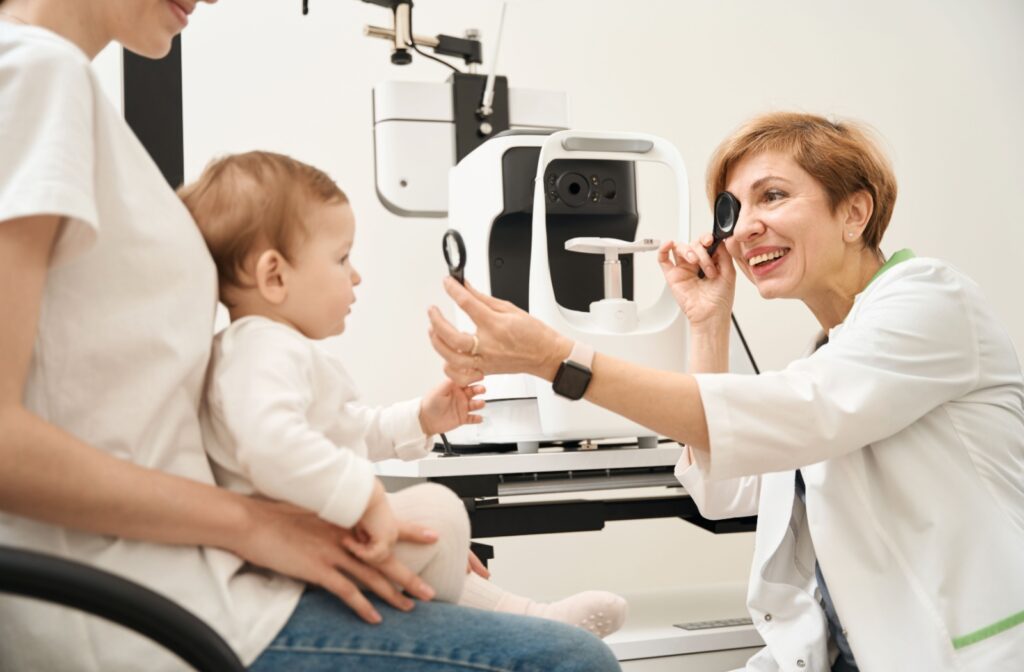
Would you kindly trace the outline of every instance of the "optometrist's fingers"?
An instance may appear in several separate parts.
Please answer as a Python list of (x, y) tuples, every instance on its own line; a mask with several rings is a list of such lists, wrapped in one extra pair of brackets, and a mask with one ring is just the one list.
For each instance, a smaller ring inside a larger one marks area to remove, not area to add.
[(696, 255), (691, 253), (693, 261), (688, 260), (686, 256), (690, 251), (690, 244), (670, 241), (659, 249), (659, 264), (667, 282), (671, 285), (681, 281), (693, 280), (697, 275), (699, 268)]
[(431, 336), (435, 335), (451, 350), (459, 354), (467, 354), (472, 351), (474, 342), (473, 334), (468, 334), (458, 330), (444, 317), (436, 306), (431, 306), (428, 310), (428, 314), (431, 324)]
[[(464, 352), (460, 352), (452, 348), (446, 340), (441, 337), (439, 330), (432, 328), (429, 332), (431, 343), (435, 350), (448, 364), (461, 369), (475, 369), (479, 364), (480, 360), (479, 356), (470, 355)], [(465, 386), (472, 382), (477, 380), (467, 381), (458, 380), (452, 379), (461, 386)]]
[(497, 312), (509, 312), (518, 308), (515, 305), (508, 301), (497, 298), (479, 291), (467, 281), (464, 287), (479, 301)]
[(675, 260), (670, 256), (670, 252), (674, 249), (675, 243), (673, 240), (665, 240), (660, 246), (658, 250), (657, 259), (660, 267), (664, 274), (675, 268), (676, 266)]
[(713, 258), (720, 273), (722, 278), (729, 282), (735, 282), (736, 271), (732, 257), (725, 240), (718, 247)]
[[(692, 263), (697, 263), (704, 272), (705, 276), (710, 279), (714, 279), (720, 275), (718, 268), (711, 256), (709, 255), (703, 239), (701, 239), (689, 245), (689, 249), (684, 255), (686, 259)], [(708, 245), (713, 244), (713, 239)]]
[(475, 295), (463, 285), (447, 276), (444, 280), (444, 287), (446, 291), (460, 309), (468, 315), (473, 322), (479, 326), (486, 326), (493, 318), (494, 310), (478, 297), (479, 293)]

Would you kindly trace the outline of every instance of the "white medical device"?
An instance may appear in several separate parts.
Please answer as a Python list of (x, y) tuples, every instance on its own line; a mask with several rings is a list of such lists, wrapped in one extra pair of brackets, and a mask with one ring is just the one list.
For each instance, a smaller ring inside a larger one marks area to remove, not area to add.
[[(681, 240), (689, 240), (689, 204), (685, 166), (673, 145), (658, 137), (638, 134), (564, 131), (551, 134), (507, 133), (488, 140), (453, 167), (449, 179), (449, 225), (461, 232), (467, 247), (466, 279), (480, 290), (513, 302), (573, 339), (586, 342), (600, 352), (664, 370), (684, 371), (686, 360), (686, 319), (666, 287), (652, 306), (639, 311), (634, 300), (633, 255), (657, 249), (657, 240), (634, 240), (638, 226), (636, 163), (653, 161), (668, 166), (674, 177), (678, 220), (670, 234)], [(652, 447), (657, 439), (655, 432), (586, 401), (569, 401), (554, 394), (549, 383), (527, 375), (489, 375), (485, 422), (457, 435), (462, 442), (470, 431), (478, 443), (516, 443), (521, 451), (530, 452), (543, 442), (630, 438)], [(460, 312), (456, 325), (462, 330), (473, 331), (472, 323)]]
[(565, 244), (565, 249), (572, 252), (600, 254), (604, 257), (604, 298), (591, 303), (589, 309), (596, 325), (609, 332), (628, 333), (637, 328), (638, 322), (636, 302), (623, 298), (622, 289), (622, 266), (619, 255), (625, 253), (630, 253), (655, 250), (660, 246), (658, 240), (647, 238), (632, 242), (611, 238), (582, 237), (569, 240)]
[[(690, 240), (686, 169), (675, 147), (659, 137), (638, 134), (569, 131), (565, 93), (509, 88), (506, 79), (496, 74), (504, 6), (489, 76), (478, 74), (482, 48), (477, 31), (467, 31), (466, 38), (415, 36), (409, 0), (366, 0), (393, 10), (393, 28), (367, 27), (367, 34), (391, 41), (393, 64), (409, 63), (413, 52), (429, 58), (419, 47), (464, 59), (468, 72), (455, 71), (445, 83), (385, 81), (373, 90), (375, 181), (378, 198), (393, 213), (406, 217), (444, 217), (464, 237), (467, 255), (466, 278), (479, 289), (519, 305), (573, 339), (587, 343), (595, 350), (654, 368), (678, 371), (685, 370), (687, 329), (684, 317), (666, 287), (652, 306), (640, 309), (634, 298), (633, 256), (658, 249), (657, 239), (638, 239), (637, 163), (652, 162), (667, 166), (674, 181), (678, 220), (667, 234), (679, 240)], [(547, 441), (590, 447), (596, 439), (622, 438), (653, 448), (658, 439), (654, 432), (585, 401), (570, 401), (554, 394), (550, 384), (526, 375), (489, 376), (485, 422), (448, 433), (451, 443), (531, 452)], [(750, 372), (752, 362), (737, 330), (732, 340), (734, 370)], [(475, 330), (465, 315), (457, 316), (461, 330)]]
[(479, 30), (469, 29), (463, 39), (441, 34), (435, 37), (412, 35), (412, 4), (410, 0), (365, 0), (391, 9), (394, 15), (394, 28), (367, 26), (365, 34), (392, 42), (391, 62), (398, 64), (410, 63), (413, 51), (425, 57), (440, 60), (424, 53), (420, 47), (429, 48), (436, 54), (463, 58), (468, 71), (462, 72), (448, 64), (454, 71), (445, 83), (388, 81), (377, 85), (373, 91), (375, 181), (378, 198), (388, 210), (403, 217), (443, 217), (447, 214), (448, 170), (481, 144), (498, 133), (511, 129), (557, 130), (568, 128), (566, 96), (561, 92), (509, 88), (507, 79), (496, 72), (506, 6), (503, 2), (489, 72), (486, 76), (476, 71), (483, 61)]
[[(471, 148), (482, 139), (474, 106), (478, 104), (484, 85), (482, 76), (457, 73), (447, 82), (418, 82), (384, 81), (373, 88), (375, 179), (377, 194), (384, 207), (398, 215), (408, 217), (444, 217), (448, 211), (448, 170)], [(500, 77), (499, 100), (507, 102), (508, 127), (519, 129), (555, 130), (569, 127), (565, 92), (509, 88)]]

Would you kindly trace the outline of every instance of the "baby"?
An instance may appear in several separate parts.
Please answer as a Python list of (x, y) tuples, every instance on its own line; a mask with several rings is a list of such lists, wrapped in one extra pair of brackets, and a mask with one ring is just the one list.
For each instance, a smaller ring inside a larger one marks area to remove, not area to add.
[[(201, 417), (205, 444), (219, 484), (245, 494), (256, 493), (314, 510), (323, 519), (355, 532), (346, 542), (348, 549), (368, 563), (380, 563), (393, 554), (434, 588), (438, 599), (475, 608), (536, 616), (581, 626), (602, 638), (618, 629), (625, 619), (626, 602), (608, 592), (586, 591), (554, 603), (540, 603), (507, 592), (467, 569), (469, 522), (463, 503), (448, 488), (429, 483), (386, 494), (371, 462), (390, 458), (415, 459), (430, 453), (433, 435), (479, 419), (481, 387), (461, 388), (448, 381), (418, 399), (378, 408), (361, 405), (340, 357), (317, 342), (342, 333), (361, 278), (350, 261), (356, 223), (347, 197), (324, 172), (285, 156), (263, 151), (224, 157), (210, 164), (196, 182), (182, 188), (179, 194), (197, 222), (218, 269), (221, 299), (230, 312), (231, 324), (215, 337)], [(413, 520), (438, 532), (439, 541), (425, 545), (397, 542), (397, 520)]]

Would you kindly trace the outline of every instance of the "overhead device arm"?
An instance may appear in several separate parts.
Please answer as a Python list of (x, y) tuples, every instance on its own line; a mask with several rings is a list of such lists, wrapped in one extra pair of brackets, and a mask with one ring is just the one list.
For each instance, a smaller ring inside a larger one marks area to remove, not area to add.
[[(396, 65), (406, 65), (412, 61), (410, 50), (417, 51), (417, 47), (425, 47), (433, 50), (435, 54), (461, 58), (468, 67), (470, 72), (475, 72), (475, 67), (482, 63), (482, 46), (478, 38), (479, 32), (470, 28), (462, 38), (439, 34), (433, 37), (414, 35), (412, 31), (412, 0), (362, 0), (365, 2), (390, 9), (393, 15), (393, 24), (391, 28), (376, 26), (366, 26), (364, 31), (367, 36), (388, 40), (393, 44), (391, 62)], [(308, 0), (303, 0), (303, 14), (309, 14)]]

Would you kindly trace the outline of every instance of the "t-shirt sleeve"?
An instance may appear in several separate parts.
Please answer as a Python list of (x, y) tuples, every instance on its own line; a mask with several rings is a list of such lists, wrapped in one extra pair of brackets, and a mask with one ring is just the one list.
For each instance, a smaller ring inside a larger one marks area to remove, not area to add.
[(95, 241), (98, 229), (98, 218), (94, 186), (95, 146), (94, 92), (88, 62), (69, 48), (29, 40), (18, 43), (0, 54), (0, 206), (0, 224), (15, 219), (40, 215), (57, 215), (64, 219), (54, 250), (53, 263), (67, 259), (86, 249)]
[(977, 382), (979, 369), (978, 345), (962, 277), (950, 268), (932, 263), (905, 262), (905, 267), (888, 272), (894, 276), (873, 291), (853, 321), (834, 331), (830, 342), (806, 359), (796, 361), (783, 370), (755, 376), (728, 374), (696, 375), (709, 426), (710, 452), (696, 455), (698, 465), (707, 477), (717, 479), (789, 470), (842, 455), (896, 434), (943, 404), (967, 394)]

